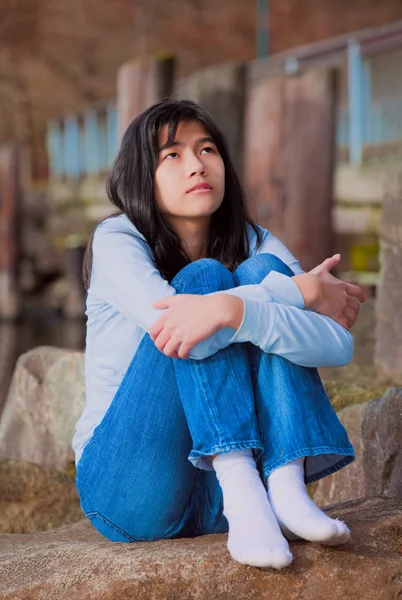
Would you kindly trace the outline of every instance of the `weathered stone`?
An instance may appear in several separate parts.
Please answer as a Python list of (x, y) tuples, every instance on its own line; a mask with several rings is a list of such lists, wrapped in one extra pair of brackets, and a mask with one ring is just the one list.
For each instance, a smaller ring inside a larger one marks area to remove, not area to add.
[(392, 388), (386, 392), (382, 398), (375, 399), (369, 402), (350, 406), (339, 412), (338, 416), (345, 427), (355, 450), (356, 460), (348, 466), (333, 474), (320, 480), (314, 495), (314, 501), (320, 506), (371, 496), (382, 495), (402, 499), (402, 388)]
[(20, 356), (12, 380), (8, 396), (0, 422), (0, 460), (6, 458), (29, 461), (37, 464), (61, 470), (75, 458), (71, 446), (75, 424), (81, 415), (85, 402), (84, 365), (84, 357), (82, 352), (49, 347), (38, 347)]
[(388, 391), (382, 399), (373, 400), (366, 405), (363, 413), (362, 432), (362, 439), (364, 447), (363, 459), (366, 484), (365, 495), (370, 496), (380, 495), (402, 499), (402, 388), (395, 388)]
[(83, 516), (75, 484), (74, 471), (62, 473), (52, 469), (39, 466), (29, 462), (12, 460), (0, 460), (0, 533), (29, 533), (52, 529), (81, 520)]
[(402, 533), (402, 502), (394, 500), (375, 498), (331, 507), (327, 513), (345, 520), (351, 529), (352, 537), (348, 543), (337, 547), (328, 547), (302, 541), (289, 542), (294, 558), (292, 565), (281, 571), (243, 566), (231, 559), (226, 547), (227, 534), (141, 543), (112, 543), (102, 536), (85, 520), (58, 530), (35, 534), (0, 535), (0, 600), (25, 600), (37, 598), (43, 600), (97, 600), (186, 600), (190, 599), (239, 600), (321, 600), (326, 597), (335, 600), (353, 599), (376, 600), (383, 598), (400, 598), (402, 593), (401, 537)]

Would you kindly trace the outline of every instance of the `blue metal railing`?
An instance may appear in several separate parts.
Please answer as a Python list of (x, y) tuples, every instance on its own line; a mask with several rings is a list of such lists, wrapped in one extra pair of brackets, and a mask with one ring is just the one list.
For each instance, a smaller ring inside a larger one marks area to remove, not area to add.
[[(374, 100), (373, 95), (371, 76), (371, 58), (362, 58), (358, 43), (353, 40), (349, 43), (348, 58), (348, 105), (339, 107), (337, 127), (337, 148), (349, 148), (349, 162), (356, 164), (361, 164), (363, 160), (363, 151), (365, 146), (378, 147), (395, 142), (402, 142), (402, 93), (381, 91)], [(392, 56), (387, 59), (392, 61)]]
[(48, 123), (47, 132), (47, 145), (49, 161), (50, 178), (58, 178), (77, 179), (83, 176), (101, 174), (108, 170), (111, 166), (118, 150), (118, 117), (115, 102), (111, 102), (105, 107), (90, 107), (82, 113), (72, 114), (59, 119), (53, 119)]

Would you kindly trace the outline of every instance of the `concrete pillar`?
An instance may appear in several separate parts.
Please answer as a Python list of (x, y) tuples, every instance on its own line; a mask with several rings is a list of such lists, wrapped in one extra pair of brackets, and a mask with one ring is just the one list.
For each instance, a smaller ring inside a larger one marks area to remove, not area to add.
[(388, 381), (392, 381), (400, 385), (402, 381), (402, 315), (401, 311), (402, 301), (402, 169), (396, 169), (390, 172), (384, 172), (384, 180), (385, 184), (379, 233), (380, 245), (380, 272), (377, 290), (376, 313), (375, 364), (380, 375)]
[(21, 309), (21, 301), (18, 283), (18, 268), (20, 249), (20, 204), (19, 165), (19, 155), (17, 147), (5, 146), (0, 149), (0, 279), (0, 319), (14, 319), (19, 316)]
[(173, 85), (174, 59), (171, 56), (162, 58), (148, 58), (141, 60), (131, 61), (124, 64), (119, 68), (117, 79), (117, 108), (119, 128), (119, 138), (120, 140), (129, 124), (144, 110), (153, 104), (161, 100), (165, 97), (171, 94)]

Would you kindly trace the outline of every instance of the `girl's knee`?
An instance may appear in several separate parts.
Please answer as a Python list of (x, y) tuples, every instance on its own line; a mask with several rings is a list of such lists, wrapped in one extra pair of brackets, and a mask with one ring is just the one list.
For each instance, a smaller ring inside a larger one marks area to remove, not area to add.
[(294, 273), (281, 259), (274, 255), (269, 253), (260, 253), (249, 258), (240, 265), (235, 272), (235, 277), (238, 285), (257, 284), (259, 283), (272, 271), (278, 272), (287, 276), (292, 277)]
[(223, 265), (217, 259), (208, 258), (204, 258), (192, 262), (187, 265), (176, 274), (171, 283), (178, 293), (192, 293), (201, 294), (228, 289), (235, 286), (233, 274)]

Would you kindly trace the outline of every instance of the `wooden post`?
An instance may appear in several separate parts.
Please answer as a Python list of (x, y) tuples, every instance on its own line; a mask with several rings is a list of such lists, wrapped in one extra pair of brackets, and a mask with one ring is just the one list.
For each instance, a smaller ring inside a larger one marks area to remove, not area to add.
[(18, 286), (18, 267), (20, 248), (20, 200), (19, 177), (19, 155), (17, 147), (3, 146), (0, 150), (0, 275), (0, 319), (14, 319), (19, 316), (21, 308), (21, 301)]
[(245, 182), (251, 193), (249, 210), (259, 223), (264, 226), (285, 243), (300, 262), (303, 269), (309, 270), (333, 253), (332, 213), (335, 136), (335, 77), (333, 71), (313, 70), (294, 77), (273, 76), (263, 71), (259, 65), (251, 65), (248, 75), (245, 118)]
[(80, 319), (85, 317), (85, 292), (82, 281), (82, 268), (85, 251), (85, 245), (80, 236), (72, 235), (67, 238), (66, 244), (65, 263), (65, 276), (67, 284), (67, 292), (64, 303), (63, 312), (66, 317), (72, 319)]
[(128, 62), (122, 65), (119, 70), (117, 80), (117, 106), (119, 129), (120, 140), (128, 126), (142, 111), (171, 94), (173, 85), (174, 59), (170, 56), (159, 59), (157, 58), (149, 58), (142, 60)]
[(249, 192), (248, 203), (248, 208), (253, 219), (280, 237), (284, 237), (284, 219), (285, 205), (284, 198), (285, 186), (283, 166), (283, 134), (284, 108), (283, 97), (285, 80), (282, 76), (268, 77), (255, 73), (252, 65), (248, 70), (246, 91), (245, 120), (244, 176), (246, 185)]
[(334, 239), (332, 221), (333, 195), (333, 181), (335, 158), (335, 72), (327, 70), (308, 71), (299, 77), (291, 77), (286, 80), (285, 92), (284, 131), (284, 169), (286, 181), (285, 201), (286, 205), (286, 240), (306, 271), (311, 269), (331, 255), (334, 251)]

